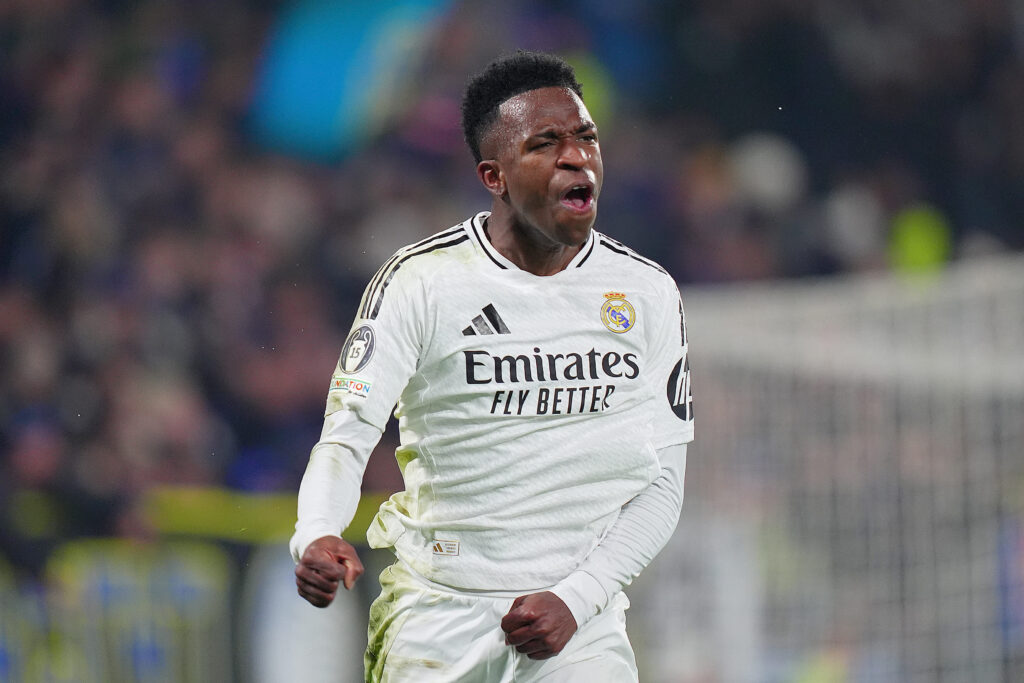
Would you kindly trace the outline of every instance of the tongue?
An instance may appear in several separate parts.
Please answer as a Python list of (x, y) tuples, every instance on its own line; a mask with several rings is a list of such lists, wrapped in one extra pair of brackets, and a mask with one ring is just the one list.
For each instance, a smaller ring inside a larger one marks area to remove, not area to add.
[(585, 207), (587, 203), (587, 193), (580, 190), (574, 190), (566, 195), (563, 201), (567, 204), (577, 209), (581, 209)]

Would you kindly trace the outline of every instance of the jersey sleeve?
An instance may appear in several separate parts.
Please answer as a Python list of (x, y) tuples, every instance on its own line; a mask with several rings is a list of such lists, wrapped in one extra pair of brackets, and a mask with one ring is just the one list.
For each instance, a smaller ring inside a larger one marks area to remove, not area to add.
[(362, 476), (371, 452), (377, 442), (400, 395), (417, 366), (421, 346), (423, 310), (422, 289), (414, 277), (396, 276), (394, 268), (400, 264), (400, 251), (370, 280), (332, 376), (328, 392), (323, 429), (320, 440), (313, 449), (299, 490), (297, 523), (289, 545), (294, 560), (298, 562), (311, 542), (325, 535), (341, 535), (352, 520), (359, 499)]
[(692, 442), (694, 433), (693, 404), (686, 323), (682, 300), (675, 282), (666, 276), (664, 283), (664, 291), (659, 292), (659, 313), (648, 340), (652, 361), (651, 386), (653, 407), (652, 412), (653, 444), (656, 449)]
[(312, 450), (299, 488), (295, 531), (288, 545), (294, 561), (299, 562), (309, 544), (322, 536), (343, 534), (354, 517), (359, 500), (362, 477), (372, 450), (381, 436), (381, 430), (359, 419), (354, 413), (342, 410), (333, 413), (325, 418), (320, 440)]
[(623, 506), (619, 516), (600, 542), (572, 573), (553, 587), (552, 591), (568, 606), (579, 626), (608, 605), (614, 595), (632, 583), (667, 543), (676, 527), (683, 501), (687, 447), (683, 444), (657, 450), (662, 473), (647, 488)]
[(400, 251), (381, 268), (368, 284), (331, 379), (326, 406), (325, 417), (343, 409), (352, 411), (362, 420), (383, 430), (402, 392), (418, 366), (424, 334), (425, 294), (422, 281), (407, 269), (401, 270), (402, 259)]

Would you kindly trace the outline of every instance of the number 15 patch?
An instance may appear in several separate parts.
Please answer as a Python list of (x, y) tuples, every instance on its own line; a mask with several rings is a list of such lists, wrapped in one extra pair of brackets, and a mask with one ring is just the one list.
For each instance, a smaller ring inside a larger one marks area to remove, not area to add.
[(355, 374), (366, 367), (373, 355), (375, 348), (375, 340), (373, 329), (367, 325), (363, 325), (351, 332), (343, 347), (338, 366), (343, 372)]

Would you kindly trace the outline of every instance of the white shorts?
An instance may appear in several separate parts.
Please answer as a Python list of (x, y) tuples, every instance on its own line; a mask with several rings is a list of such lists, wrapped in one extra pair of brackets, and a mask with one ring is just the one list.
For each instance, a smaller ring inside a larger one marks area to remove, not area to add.
[(372, 683), (637, 683), (638, 676), (634, 654), (625, 631), (625, 611), (630, 603), (620, 592), (607, 608), (584, 624), (573, 636), (559, 655), (543, 660), (533, 660), (505, 644), (500, 622), (511, 607), (514, 597), (486, 597), (445, 590), (425, 582), (397, 562), (380, 574), (381, 594), (371, 607), (368, 634), (368, 647), (364, 658), (366, 682)]

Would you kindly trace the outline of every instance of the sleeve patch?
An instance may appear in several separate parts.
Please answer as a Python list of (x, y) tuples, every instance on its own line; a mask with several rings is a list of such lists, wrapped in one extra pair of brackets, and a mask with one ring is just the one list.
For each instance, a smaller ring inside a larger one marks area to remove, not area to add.
[(372, 387), (371, 383), (367, 381), (337, 375), (332, 377), (329, 392), (340, 392), (362, 397), (367, 397)]
[(367, 325), (363, 325), (352, 331), (345, 343), (337, 366), (346, 373), (355, 374), (366, 367), (373, 355), (375, 348), (375, 338), (372, 328)]
[(688, 421), (693, 420), (693, 400), (690, 379), (690, 369), (687, 355), (677, 362), (670, 374), (667, 385), (667, 399), (674, 414), (681, 420)]

